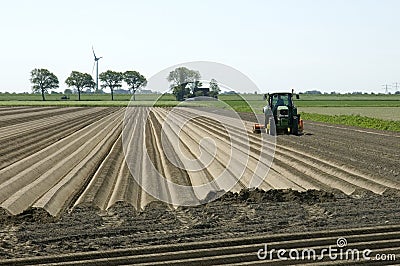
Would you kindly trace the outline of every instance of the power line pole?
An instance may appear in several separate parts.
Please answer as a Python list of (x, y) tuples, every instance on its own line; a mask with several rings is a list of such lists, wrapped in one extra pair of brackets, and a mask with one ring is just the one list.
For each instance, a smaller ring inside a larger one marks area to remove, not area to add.
[(400, 88), (400, 83), (396, 82), (393, 83), (396, 93), (398, 88), (399, 86)]
[(385, 94), (388, 94), (388, 87), (392, 86), (391, 85), (385, 84), (386, 85), (382, 85), (385, 89)]

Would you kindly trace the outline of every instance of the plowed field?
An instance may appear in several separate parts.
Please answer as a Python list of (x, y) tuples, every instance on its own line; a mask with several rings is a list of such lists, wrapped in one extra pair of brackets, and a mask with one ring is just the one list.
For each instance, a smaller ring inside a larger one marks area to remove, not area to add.
[[(254, 117), (242, 113), (244, 131), (238, 126), (238, 120), (225, 113), (211, 113), (205, 109), (175, 108), (173, 112), (164, 108), (130, 108), (128, 123), (125, 108), (94, 108), (12, 107), (0, 109), (0, 210), (1, 232), (0, 259), (130, 247), (155, 244), (176, 243), (242, 237), (248, 234), (309, 231), (395, 224), (399, 224), (400, 167), (400, 134), (310, 122), (305, 123), (305, 134), (301, 136), (278, 136), (277, 140), (250, 132)], [(193, 188), (189, 190), (180, 190), (170, 183)], [(224, 191), (231, 191), (215, 201), (207, 203), (210, 199), (220, 197)], [(179, 207), (176, 205), (194, 205), (204, 203), (198, 206)], [(168, 198), (168, 203), (161, 202), (159, 198)], [(157, 179), (157, 172), (166, 178)], [(216, 177), (225, 175), (222, 181)], [(233, 259), (230, 263), (240, 263)]]

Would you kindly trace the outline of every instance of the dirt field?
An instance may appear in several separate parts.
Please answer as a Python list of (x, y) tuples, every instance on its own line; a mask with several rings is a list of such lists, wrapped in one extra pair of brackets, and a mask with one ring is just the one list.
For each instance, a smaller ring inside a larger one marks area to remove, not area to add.
[[(129, 147), (134, 151), (129, 159), (134, 165), (125, 162), (122, 128), (125, 110), (117, 108), (11, 108), (2, 107), (0, 112), (0, 220), (2, 225), (0, 233), (0, 259), (50, 255), (81, 251), (94, 251), (141, 246), (211, 240), (262, 234), (297, 232), (399, 224), (400, 154), (400, 134), (310, 122), (305, 123), (306, 128), (303, 136), (279, 136), (276, 143), (270, 139), (250, 133), (252, 122), (245, 122), (246, 136), (235, 126), (229, 129), (231, 136), (227, 136), (227, 129), (221, 124), (208, 117), (195, 117), (193, 110), (181, 108), (174, 114), (173, 121), (183, 121), (187, 118), (194, 118), (179, 132), (182, 154), (178, 154), (173, 139), (177, 134), (173, 125), (166, 131), (166, 145), (161, 146), (161, 125), (168, 117), (168, 108), (137, 108), (132, 111), (134, 125), (128, 133)], [(142, 151), (147, 151), (152, 165), (174, 183), (184, 185), (197, 185), (206, 184), (222, 173), (224, 168), (244, 169), (241, 180), (230, 172), (226, 182), (217, 182), (183, 195), (164, 182), (146, 184), (146, 180), (153, 180), (154, 171), (145, 161)], [(194, 149), (203, 137), (213, 138), (216, 150), (215, 160), (200, 171), (186, 171), (169, 162), (167, 156), (173, 156), (185, 167), (189, 166), (184, 157), (192, 158), (201, 155), (201, 149)], [(219, 195), (231, 181), (238, 181), (227, 193), (217, 200), (200, 206), (175, 207), (159, 201), (140, 187), (138, 181), (161, 192), (160, 197), (167, 196), (173, 204), (184, 198), (190, 203), (198, 203)], [(255, 180), (260, 180), (272, 161), (271, 169), (257, 190), (249, 189)], [(248, 161), (242, 161), (246, 142), (250, 148)], [(134, 179), (129, 170), (139, 173), (142, 180)], [(245, 120), (253, 121), (255, 117), (240, 114)], [(257, 165), (260, 157), (269, 159)], [(232, 125), (236, 125), (232, 118), (225, 118)], [(261, 147), (267, 143), (267, 148), (260, 153)], [(150, 111), (149, 119), (145, 120), (145, 114)], [(221, 118), (221, 114), (214, 114), (215, 119)]]

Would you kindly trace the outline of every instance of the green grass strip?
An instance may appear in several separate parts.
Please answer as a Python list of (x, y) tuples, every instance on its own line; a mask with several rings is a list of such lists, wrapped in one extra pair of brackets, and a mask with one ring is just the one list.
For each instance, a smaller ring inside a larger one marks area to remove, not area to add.
[(334, 124), (362, 127), (363, 128), (369, 128), (373, 129), (393, 131), (400, 132), (400, 121), (383, 120), (381, 119), (368, 117), (357, 115), (328, 115), (309, 113), (301, 113), (302, 119), (320, 122), (324, 122)]
[(154, 101), (139, 101), (135, 102), (123, 101), (0, 101), (0, 106), (48, 106), (71, 107), (125, 107), (129, 105), (132, 106), (144, 106), (167, 107), (172, 107), (176, 106), (179, 102), (175, 101), (159, 101), (155, 103)]

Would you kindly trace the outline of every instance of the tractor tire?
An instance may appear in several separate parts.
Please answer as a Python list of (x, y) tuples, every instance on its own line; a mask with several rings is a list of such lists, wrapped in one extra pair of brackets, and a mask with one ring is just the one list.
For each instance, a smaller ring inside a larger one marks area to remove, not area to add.
[(299, 134), (298, 125), (299, 121), (297, 116), (293, 117), (293, 123), (291, 133), (294, 135), (298, 136)]

